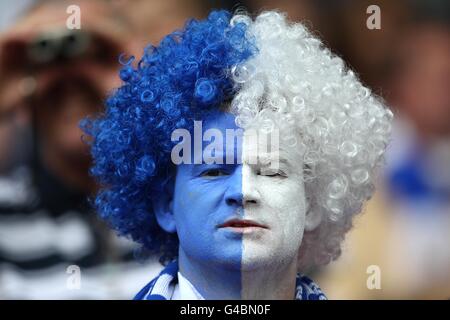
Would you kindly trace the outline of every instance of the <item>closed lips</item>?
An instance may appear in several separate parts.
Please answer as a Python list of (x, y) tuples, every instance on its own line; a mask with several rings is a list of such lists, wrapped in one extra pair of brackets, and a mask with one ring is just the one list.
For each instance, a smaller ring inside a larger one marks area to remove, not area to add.
[(268, 227), (266, 226), (250, 220), (248, 220), (233, 219), (219, 225), (218, 228), (224, 228), (228, 227), (237, 228), (256, 227), (268, 229)]

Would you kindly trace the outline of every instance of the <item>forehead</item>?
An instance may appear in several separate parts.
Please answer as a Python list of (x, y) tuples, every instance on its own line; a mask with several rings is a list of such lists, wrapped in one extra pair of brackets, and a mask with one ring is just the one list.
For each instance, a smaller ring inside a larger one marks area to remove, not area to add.
[(224, 132), (225, 133), (226, 128), (227, 129), (239, 129), (235, 122), (236, 117), (232, 114), (228, 112), (215, 111), (217, 112), (210, 113), (209, 115), (205, 116), (207, 117), (203, 120), (203, 127), (205, 130), (210, 129), (217, 129)]
[[(237, 126), (235, 122), (236, 117), (232, 114), (227, 112), (219, 112), (209, 115), (203, 122), (203, 134), (211, 129), (215, 130), (217, 134), (220, 132), (223, 142), (223, 151), (224, 155), (231, 152), (240, 154), (242, 162), (249, 162), (249, 158), (257, 159), (257, 162), (271, 161), (278, 158), (281, 162), (288, 163), (298, 163), (301, 159), (301, 153), (295, 145), (292, 145), (283, 138), (287, 134), (289, 130), (276, 127), (270, 132), (261, 129), (257, 122), (245, 130)], [(207, 147), (207, 143), (203, 143), (203, 148)]]

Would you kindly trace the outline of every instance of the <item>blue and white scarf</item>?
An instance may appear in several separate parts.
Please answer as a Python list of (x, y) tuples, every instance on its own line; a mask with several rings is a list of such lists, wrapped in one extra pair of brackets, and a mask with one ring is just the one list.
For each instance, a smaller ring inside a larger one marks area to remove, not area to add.
[[(177, 277), (178, 269), (178, 262), (175, 260), (167, 265), (160, 273), (160, 274), (145, 286), (134, 298), (134, 300), (170, 300), (174, 292), (175, 286), (178, 281)], [(296, 281), (296, 289), (295, 300), (327, 300), (326, 297), (317, 284), (316, 284), (309, 278), (303, 275), (297, 274)]]

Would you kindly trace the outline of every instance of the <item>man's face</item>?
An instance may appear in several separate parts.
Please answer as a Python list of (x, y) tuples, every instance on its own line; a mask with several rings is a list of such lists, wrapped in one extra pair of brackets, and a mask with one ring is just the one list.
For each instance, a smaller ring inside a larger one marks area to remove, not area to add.
[[(218, 113), (203, 122), (203, 131), (213, 128), (222, 133), (224, 143), (223, 164), (205, 164), (209, 154), (204, 151), (210, 142), (203, 142), (203, 164), (182, 164), (178, 166), (172, 203), (172, 211), (180, 243), (180, 252), (191, 259), (206, 264), (245, 271), (276, 264), (284, 265), (296, 258), (302, 240), (305, 223), (305, 194), (304, 190), (301, 155), (293, 148), (287, 148), (280, 139), (278, 159), (275, 154), (276, 150), (267, 150), (264, 139), (248, 139), (249, 131), (245, 131), (243, 139), (237, 139), (232, 143), (226, 143), (226, 129), (239, 130), (234, 121), (234, 116), (228, 113)], [(233, 164), (225, 160), (227, 155), (233, 155)]]

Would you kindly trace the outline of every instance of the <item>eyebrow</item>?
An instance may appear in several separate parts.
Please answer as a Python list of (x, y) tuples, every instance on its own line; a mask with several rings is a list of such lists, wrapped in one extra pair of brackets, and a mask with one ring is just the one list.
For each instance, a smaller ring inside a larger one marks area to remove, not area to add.
[[(275, 162), (291, 167), (291, 162), (285, 157), (279, 155), (278, 157), (273, 157), (273, 154), (266, 153), (257, 155), (256, 163), (249, 163), (248, 156), (245, 160), (237, 159), (237, 161), (233, 161), (233, 163), (227, 163), (226, 153), (221, 152), (217, 152), (214, 157), (208, 155), (203, 157), (202, 163), (193, 164), (195, 166), (210, 165), (218, 164), (216, 165), (235, 165), (239, 164), (260, 165), (269, 165)], [(222, 163), (212, 162), (214, 163), (206, 163), (207, 160), (212, 160), (216, 158), (222, 159)], [(236, 160), (236, 154), (234, 159)], [(252, 159), (256, 159), (253, 156)], [(274, 158), (277, 158), (276, 162)]]
[[(228, 158), (227, 157), (227, 153), (222, 152), (218, 151), (220, 152), (216, 152), (214, 156), (209, 155), (211, 154), (206, 155), (202, 155), (203, 161), (202, 159), (202, 163), (194, 165), (210, 165), (214, 164), (223, 165), (234, 165), (241, 164), (242, 160), (238, 158), (236, 154), (234, 152), (233, 157), (233, 162), (231, 163), (227, 163)], [(222, 163), (221, 163), (214, 162), (209, 164), (205, 162), (208, 160), (214, 161), (212, 160), (218, 159), (216, 158), (222, 159)]]
[[(288, 159), (284, 157), (280, 156), (278, 156), (276, 161), (274, 161), (274, 158), (272, 154), (265, 153), (267, 154), (265, 154), (260, 155), (259, 153), (256, 157), (257, 157), (257, 163), (249, 163), (248, 158), (244, 160), (244, 163), (252, 165), (269, 165), (275, 162), (277, 162), (281, 164), (286, 164), (284, 165), (290, 166), (290, 163)], [(255, 157), (252, 157), (252, 159), (255, 159)]]

